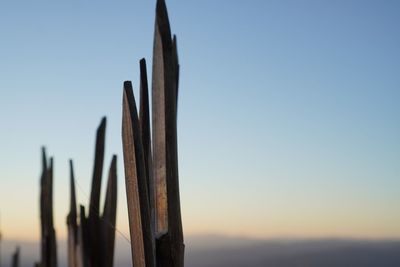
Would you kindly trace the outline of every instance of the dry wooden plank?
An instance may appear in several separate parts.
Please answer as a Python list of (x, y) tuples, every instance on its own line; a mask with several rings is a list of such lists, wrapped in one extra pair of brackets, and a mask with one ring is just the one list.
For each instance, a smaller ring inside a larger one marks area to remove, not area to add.
[(168, 54), (164, 52), (171, 48), (170, 38), (171, 34), (164, 1), (158, 1), (156, 9), (156, 18), (154, 38), (153, 57), (152, 84), (152, 114), (153, 136), (153, 175), (155, 183), (155, 203), (156, 235), (160, 236), (168, 232), (168, 228), (167, 187), (166, 183), (167, 179), (166, 160), (167, 155), (166, 146), (166, 115), (165, 111), (166, 107), (165, 97), (166, 89), (168, 82), (165, 75), (169, 59)]
[(127, 195), (132, 254), (133, 267), (151, 267), (155, 266), (154, 249), (154, 240), (151, 229), (149, 199), (148, 197), (146, 172), (144, 160), (144, 154), (140, 131), (140, 127), (131, 81), (124, 82), (123, 107), (123, 111), (122, 132), (125, 176)]

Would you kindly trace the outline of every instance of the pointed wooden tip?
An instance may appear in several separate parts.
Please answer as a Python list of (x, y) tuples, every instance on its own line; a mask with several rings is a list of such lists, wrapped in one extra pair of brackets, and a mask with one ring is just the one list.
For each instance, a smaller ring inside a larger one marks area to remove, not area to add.
[(102, 178), (103, 167), (104, 157), (105, 141), (106, 123), (107, 122), (106, 117), (103, 117), (97, 130), (96, 136), (94, 164), (93, 171), (92, 183), (89, 208), (88, 214), (91, 219), (95, 219), (98, 217), (98, 213), (100, 205), (101, 184)]
[(179, 60), (178, 59), (178, 54), (177, 50), (178, 52), (177, 45), (177, 36), (175, 35), (173, 35), (172, 43), (173, 47), (173, 51), (174, 59), (176, 62), (174, 63), (178, 64)]
[(149, 106), (148, 87), (147, 70), (145, 58), (140, 61), (140, 102), (139, 113), (140, 121), (142, 125), (141, 131), (145, 131), (144, 127), (147, 127), (148, 122), (149, 118)]
[(148, 86), (147, 79), (147, 68), (145, 59), (141, 59), (143, 60), (140, 60), (140, 70), (141, 86), (141, 90), (144, 89), (147, 91)]
[[(136, 104), (133, 92), (132, 82), (130, 81), (125, 81), (124, 84), (124, 99), (127, 101), (123, 101), (123, 105), (129, 105), (127, 106), (131, 114), (134, 110), (136, 113)], [(129, 115), (131, 115), (130, 113)]]
[(45, 146), (42, 146), (41, 150), (42, 158), (42, 165), (43, 171), (47, 169), (47, 161), (46, 150)]
[(143, 59), (140, 59), (140, 62), (139, 60), (141, 69), (142, 71), (142, 67), (146, 67), (146, 62), (145, 58), (141, 58)]
[(76, 217), (76, 201), (75, 184), (74, 169), (72, 160), (69, 160), (70, 166), (70, 212), (72, 215)]
[(168, 13), (165, 1), (163, 0), (159, 0), (157, 1), (156, 10), (156, 23), (159, 28), (160, 32), (163, 37), (167, 37), (170, 41), (171, 39), (171, 33), (170, 24), (168, 16)]
[(107, 122), (107, 118), (105, 117), (104, 116), (101, 120), (100, 125), (98, 127), (97, 132), (98, 134), (101, 133), (105, 132)]
[(111, 166), (113, 166), (116, 170), (117, 157), (118, 156), (114, 154), (112, 158), (112, 162)]
[[(69, 161), (70, 165), (70, 179), (71, 191), (72, 189), (74, 194), (75, 192), (74, 193), (75, 181), (74, 172), (73, 161), (71, 160)], [(72, 195), (72, 190), (71, 193)]]
[(133, 89), (132, 84), (132, 82), (130, 81), (124, 81), (124, 92), (126, 92)]
[(70, 174), (71, 174), (70, 177), (73, 178), (74, 177), (74, 173), (73, 160), (71, 159), (69, 160)]
[(53, 165), (54, 159), (53, 157), (50, 157), (49, 164), (49, 170), (52, 170), (53, 169)]
[(166, 5), (165, 0), (157, 0), (156, 7), (157, 12), (159, 9), (166, 9)]

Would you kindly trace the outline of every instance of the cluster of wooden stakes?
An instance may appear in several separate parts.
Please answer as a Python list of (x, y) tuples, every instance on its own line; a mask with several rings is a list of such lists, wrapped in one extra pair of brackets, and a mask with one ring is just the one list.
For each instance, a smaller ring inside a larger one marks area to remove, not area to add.
[[(182, 267), (184, 263), (184, 250), (179, 191), (177, 141), (177, 110), (179, 67), (177, 53), (176, 36), (172, 38), (166, 6), (164, 0), (157, 0), (153, 54), (152, 85), (152, 130), (150, 126), (150, 110), (146, 65), (144, 58), (140, 62), (140, 104), (139, 113), (137, 110), (131, 81), (124, 81), (122, 111), (122, 135), (124, 163), (132, 261), (133, 267)], [(67, 217), (68, 237), (68, 267), (113, 267), (116, 225), (117, 191), (117, 156), (113, 156), (109, 170), (105, 201), (102, 212), (100, 209), (100, 196), (104, 157), (106, 118), (103, 118), (97, 131), (92, 183), (89, 207), (80, 206), (78, 214), (75, 192), (75, 179), (72, 159), (70, 163), (70, 211)], [(44, 147), (42, 153), (42, 172), (40, 182), (41, 258), (36, 267), (57, 267), (57, 254), (56, 233), (53, 222), (53, 158), (47, 159)], [(19, 249), (13, 256), (13, 267), (19, 266)]]

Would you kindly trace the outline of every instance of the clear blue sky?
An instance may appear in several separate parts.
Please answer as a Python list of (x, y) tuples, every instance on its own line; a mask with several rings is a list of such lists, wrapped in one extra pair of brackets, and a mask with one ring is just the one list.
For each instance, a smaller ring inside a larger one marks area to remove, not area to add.
[[(187, 1), (167, 0), (172, 30), (177, 35), (181, 72), (179, 104), (179, 145), (181, 189), (185, 232), (189, 234), (213, 233), (265, 237), (287, 236), (400, 237), (400, 49), (400, 1), (226, 1)], [(106, 152), (106, 171), (114, 152), (119, 155), (119, 205), (118, 226), (121, 232), (128, 233), (120, 131), (122, 88), (123, 80), (133, 80), (137, 93), (140, 58), (146, 57), (150, 72), (153, 35), (155, 1), (28, 1), (0, 1), (0, 4), (0, 207), (5, 236), (20, 238), (38, 238), (38, 204), (41, 145), (47, 145), (49, 154), (55, 156), (55, 198), (57, 231), (61, 237), (65, 235), (65, 218), (68, 206), (68, 158), (75, 160), (79, 202), (87, 203), (90, 189), (95, 130), (103, 114), (108, 117)]]

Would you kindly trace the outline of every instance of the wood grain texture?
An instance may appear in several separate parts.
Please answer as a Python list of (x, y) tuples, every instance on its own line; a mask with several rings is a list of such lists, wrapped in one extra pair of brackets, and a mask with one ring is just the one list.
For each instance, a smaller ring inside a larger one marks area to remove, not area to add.
[(155, 266), (154, 240), (151, 229), (150, 212), (149, 199), (147, 189), (147, 182), (143, 147), (141, 139), (140, 127), (131, 81), (124, 82), (123, 107), (123, 112), (122, 133), (125, 175), (128, 205), (128, 210), (132, 251), (132, 259), (134, 267), (140, 267), (144, 266), (151, 267)]
[(157, 234), (158, 238), (157, 243), (157, 266), (183, 266), (184, 262), (184, 255), (183, 232), (182, 228), (179, 191), (178, 163), (177, 142), (177, 108), (179, 69), (176, 38), (171, 39), (171, 33), (166, 5), (163, 0), (157, 1), (153, 57), (153, 86), (152, 90), (153, 102), (153, 139), (154, 143), (153, 150), (154, 178), (156, 182), (156, 204)]

